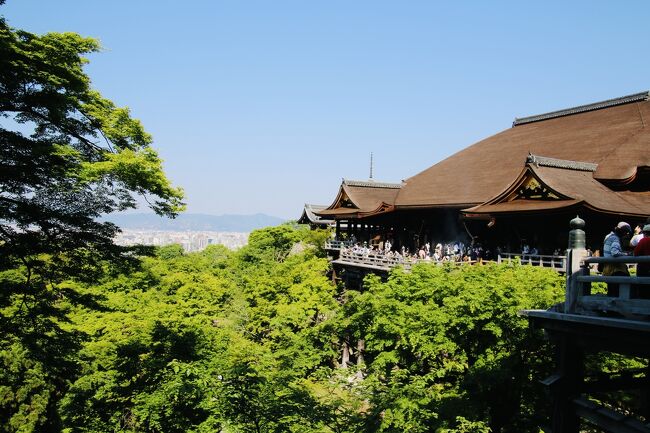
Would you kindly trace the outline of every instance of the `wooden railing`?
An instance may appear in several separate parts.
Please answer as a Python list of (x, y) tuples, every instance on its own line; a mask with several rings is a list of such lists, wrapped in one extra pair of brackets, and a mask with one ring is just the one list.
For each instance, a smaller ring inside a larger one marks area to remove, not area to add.
[(559, 272), (564, 272), (566, 268), (566, 256), (544, 255), (514, 254), (515, 253), (500, 253), (497, 258), (497, 263), (510, 262), (519, 259), (521, 263), (527, 265), (551, 268)]
[(450, 264), (457, 265), (470, 264), (475, 264), (477, 261), (463, 261), (459, 262), (451, 261), (443, 261), (439, 262), (431, 259), (422, 259), (398, 257), (390, 255), (371, 253), (359, 253), (344, 249), (341, 252), (339, 258), (335, 263), (342, 264), (350, 264), (368, 268), (383, 270), (387, 271), (395, 267), (400, 266), (409, 271), (413, 265), (417, 263), (425, 263), (439, 265)]
[(328, 250), (339, 250), (345, 247), (348, 247), (352, 245), (352, 242), (350, 241), (330, 240), (325, 241), (325, 249)]
[[(339, 263), (345, 262), (351, 264), (365, 265), (368, 267), (376, 267), (383, 270), (387, 270), (396, 266), (402, 266), (408, 269), (412, 264), (420, 262), (439, 264), (449, 263), (460, 264), (473, 264), (477, 261), (445, 261), (439, 262), (432, 259), (422, 259), (398, 257), (376, 253), (357, 253), (345, 249), (350, 245), (344, 242), (338, 241), (329, 241), (326, 244), (326, 249), (337, 249), (342, 250), (338, 260)], [(517, 254), (501, 253), (497, 259), (497, 263), (504, 263), (519, 260), (522, 264), (527, 265), (545, 267), (553, 269), (559, 272), (564, 272), (566, 268), (566, 256), (537, 255), (533, 256), (528, 255), (522, 256)]]
[(365, 267), (370, 267), (383, 270), (388, 270), (397, 266), (402, 266), (409, 269), (412, 264), (418, 262), (414, 259), (405, 259), (402, 257), (388, 256), (383, 254), (369, 253), (358, 253), (346, 250), (342, 250), (338, 261), (343, 262), (360, 265), (365, 265)]
[[(593, 272), (593, 264), (626, 264), (650, 263), (650, 256), (598, 257), (584, 257), (584, 250), (574, 250), (572, 259), (567, 268), (567, 288), (565, 306), (565, 312), (574, 314), (597, 315), (615, 313), (624, 317), (634, 318), (650, 316), (650, 276), (606, 276)], [(618, 293), (613, 289), (609, 295), (604, 293), (592, 293), (592, 283), (605, 283), (610, 287), (618, 284)]]

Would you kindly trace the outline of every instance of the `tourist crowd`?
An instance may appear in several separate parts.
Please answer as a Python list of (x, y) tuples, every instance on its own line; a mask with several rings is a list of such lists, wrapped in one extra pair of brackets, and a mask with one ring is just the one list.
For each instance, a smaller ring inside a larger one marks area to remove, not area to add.
[(438, 243), (432, 248), (430, 243), (426, 243), (418, 248), (410, 250), (404, 246), (398, 248), (394, 248), (390, 240), (370, 245), (366, 242), (361, 243), (354, 239), (341, 249), (342, 253), (349, 253), (365, 257), (372, 255), (400, 260), (409, 261), (421, 260), (439, 262), (472, 262), (491, 259), (489, 250), (484, 250), (482, 246), (478, 244), (474, 244), (468, 246), (459, 241), (450, 243)]

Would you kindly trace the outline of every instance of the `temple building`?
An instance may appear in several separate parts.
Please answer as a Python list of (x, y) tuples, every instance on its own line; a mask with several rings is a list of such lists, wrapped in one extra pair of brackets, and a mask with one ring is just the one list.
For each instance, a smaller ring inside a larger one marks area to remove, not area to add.
[(337, 221), (337, 238), (353, 237), (370, 243), (390, 240), (394, 247), (404, 247), (412, 250), (427, 242), (462, 240), (466, 242), (473, 240), (516, 252), (524, 243), (537, 246), (540, 252), (549, 254), (566, 243), (566, 222), (578, 214), (587, 222), (589, 236), (586, 244), (593, 249), (600, 248), (604, 236), (622, 219), (633, 226), (646, 220), (650, 211), (650, 92), (643, 92), (628, 96), (514, 120), (512, 127), (478, 142), (398, 184), (373, 181), (343, 181), (333, 202), (323, 210), (313, 210), (316, 216)]

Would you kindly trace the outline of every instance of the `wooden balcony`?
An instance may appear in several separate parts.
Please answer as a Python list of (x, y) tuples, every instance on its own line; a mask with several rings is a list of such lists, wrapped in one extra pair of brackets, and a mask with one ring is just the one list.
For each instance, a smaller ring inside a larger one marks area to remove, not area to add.
[[(598, 315), (609, 315), (616, 314), (626, 318), (643, 320), (650, 317), (650, 277), (624, 276), (605, 276), (594, 273), (592, 264), (618, 264), (633, 265), (641, 263), (650, 263), (650, 256), (625, 256), (612, 258), (596, 257), (587, 257), (582, 260), (579, 267), (567, 280), (567, 301), (565, 305), (565, 312), (571, 314)], [(593, 283), (604, 283), (609, 286), (617, 285), (617, 294), (593, 293)]]
[(418, 260), (399, 258), (382, 254), (377, 254), (371, 253), (365, 254), (361, 253), (357, 253), (350, 251), (342, 250), (338, 259), (333, 261), (332, 264), (354, 266), (388, 272), (393, 268), (399, 266), (409, 269)]
[[(388, 272), (392, 268), (400, 266), (408, 271), (414, 263), (423, 263), (439, 265), (448, 264), (463, 265), (476, 263), (476, 261), (436, 261), (431, 258), (427, 259), (418, 259), (411, 257), (400, 257), (373, 252), (369, 253), (357, 253), (349, 250), (349, 243), (338, 241), (327, 241), (325, 249), (339, 252), (338, 258), (332, 262), (333, 264), (354, 266)], [(544, 267), (556, 270), (561, 273), (565, 272), (566, 264), (566, 256), (534, 255), (506, 254), (498, 255), (497, 263), (502, 263), (513, 262), (517, 260), (522, 264), (526, 265)]]
[[(584, 421), (606, 432), (627, 432), (650, 433), (650, 369), (646, 368), (640, 373), (626, 370), (616, 372), (598, 371), (585, 376), (587, 355), (602, 352), (613, 353), (650, 360), (650, 276), (636, 276), (633, 270), (629, 276), (605, 276), (596, 271), (598, 264), (625, 265), (631, 270), (638, 264), (650, 262), (650, 256), (588, 257), (584, 245), (585, 234), (582, 229), (586, 223), (577, 217), (572, 221), (566, 260), (566, 284), (565, 301), (548, 310), (526, 310), (521, 313), (528, 317), (531, 327), (543, 329), (550, 340), (554, 342), (556, 353), (555, 363), (556, 370), (553, 375), (541, 381), (547, 388), (553, 400), (552, 424), (546, 431), (557, 433), (579, 433)], [(617, 405), (599, 404), (598, 393), (616, 391), (618, 398), (632, 390), (644, 396), (633, 411), (622, 412), (613, 410)]]
[(432, 259), (418, 259), (411, 257), (405, 257), (389, 255), (377, 253), (357, 253), (344, 249), (340, 253), (338, 260), (331, 261), (333, 264), (340, 265), (354, 266), (364, 268), (387, 272), (394, 268), (399, 266), (408, 271), (414, 264), (423, 263), (441, 266), (445, 264), (456, 265), (469, 265), (476, 264), (476, 261), (436, 261)]

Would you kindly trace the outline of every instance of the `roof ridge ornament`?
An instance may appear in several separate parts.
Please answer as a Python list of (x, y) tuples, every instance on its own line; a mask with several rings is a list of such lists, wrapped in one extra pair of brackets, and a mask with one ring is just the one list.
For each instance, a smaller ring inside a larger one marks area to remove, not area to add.
[(638, 93), (629, 95), (603, 101), (569, 108), (545, 113), (521, 118), (515, 118), (512, 125), (514, 127), (520, 125), (576, 114), (589, 111), (593, 111), (605, 108), (641, 101), (647, 101), (650, 97), (650, 90)]
[(547, 167), (573, 170), (580, 171), (595, 172), (599, 164), (581, 161), (566, 160), (536, 155), (529, 153), (526, 159), (526, 163), (535, 165), (537, 167)]

